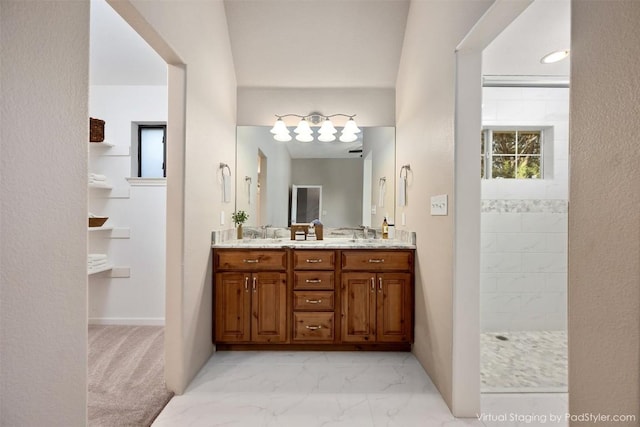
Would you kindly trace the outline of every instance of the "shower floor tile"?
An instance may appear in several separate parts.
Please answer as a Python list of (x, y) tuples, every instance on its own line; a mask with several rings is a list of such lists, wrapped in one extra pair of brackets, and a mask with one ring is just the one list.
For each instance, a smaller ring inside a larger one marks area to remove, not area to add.
[(503, 392), (567, 392), (567, 336), (566, 331), (511, 331), (509, 332), (493, 332), (481, 334), (481, 391), (498, 393)]

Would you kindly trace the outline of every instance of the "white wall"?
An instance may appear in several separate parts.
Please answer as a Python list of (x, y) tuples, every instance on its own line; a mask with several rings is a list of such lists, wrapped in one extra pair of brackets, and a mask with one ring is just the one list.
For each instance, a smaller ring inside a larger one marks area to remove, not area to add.
[[(624, 426), (638, 426), (640, 415), (640, 252), (640, 151), (638, 147), (640, 86), (637, 72), (640, 68), (640, 2), (602, 2), (572, 1), (570, 151), (571, 164), (569, 226), (569, 310), (568, 330), (569, 340), (569, 413), (633, 414), (636, 420), (617, 423)], [(585, 426), (594, 423), (574, 421), (570, 426)]]
[(0, 13), (0, 109), (2, 118), (0, 140), (0, 322), (2, 330), (0, 337), (1, 358), (0, 371), (0, 424), (8, 426), (81, 426), (86, 424), (87, 286), (86, 254), (87, 164), (88, 124), (89, 3), (85, 2), (52, 1), (42, 2), (2, 1)]
[[(313, 112), (318, 112), (329, 115), (339, 113), (357, 115), (355, 119), (358, 125), (367, 127), (376, 126), (395, 126), (395, 91), (391, 88), (265, 88), (239, 87), (238, 92), (238, 125), (252, 125), (273, 126), (276, 114), (282, 115), (291, 113), (298, 114), (307, 114)], [(337, 128), (344, 125), (346, 118), (336, 117), (331, 120)], [(284, 118), (288, 126), (297, 124), (296, 118)]]
[(352, 227), (359, 226), (362, 220), (362, 195), (363, 173), (363, 162), (361, 158), (351, 159), (292, 159), (292, 185), (322, 185), (322, 222), (325, 227)]
[[(402, 219), (402, 212), (406, 217), (406, 225), (396, 221), (399, 227), (416, 231), (417, 239), (415, 298), (415, 341), (413, 351), (450, 407), (453, 399), (453, 370), (452, 365), (453, 343), (453, 262), (454, 216), (427, 216), (431, 196), (441, 194), (453, 195), (454, 181), (455, 48), (490, 5), (489, 1), (458, 1), (454, 2), (411, 2), (396, 89), (396, 171), (404, 164), (411, 164), (408, 191), (408, 206), (397, 209), (396, 218)], [(455, 212), (454, 197), (449, 197), (449, 212)]]
[(568, 134), (569, 89), (559, 88), (483, 88), (483, 126), (530, 126), (551, 129), (543, 143), (545, 162), (543, 179), (522, 180), (516, 179), (482, 179), (481, 250), (481, 323), (483, 331), (546, 330), (566, 330), (567, 282)]
[[(168, 138), (174, 142), (168, 153), (167, 188), (167, 258), (166, 341), (165, 353), (167, 386), (177, 393), (182, 393), (190, 381), (212, 353), (212, 302), (211, 231), (229, 226), (233, 204), (223, 204), (219, 165), (220, 161), (228, 164), (235, 170), (236, 98), (236, 83), (223, 2), (190, 1), (153, 3), (136, 0), (131, 2), (111, 2), (115, 9), (142, 34), (145, 39), (170, 64), (168, 77), (169, 87)], [(225, 218), (225, 227), (220, 224), (221, 213)]]
[[(289, 213), (289, 195), (291, 184), (291, 158), (285, 144), (274, 140), (269, 127), (245, 126), (238, 126), (237, 131), (237, 172), (232, 171), (233, 181), (236, 186), (236, 210), (243, 210), (249, 214), (249, 219), (244, 225), (253, 226), (270, 225), (276, 227), (286, 227)], [(261, 189), (261, 198), (266, 198), (266, 213), (261, 220), (261, 224), (257, 224), (257, 188), (258, 178), (257, 174), (258, 154), (259, 149), (267, 159), (267, 168), (266, 173), (267, 189)], [(251, 178), (250, 203), (248, 195), (248, 184), (245, 180), (246, 175)]]
[(111, 148), (91, 147), (89, 171), (106, 175), (114, 190), (107, 192), (100, 190), (90, 190), (89, 212), (110, 217), (106, 224), (130, 230), (130, 238), (112, 240), (110, 232), (91, 232), (89, 242), (89, 253), (107, 253), (111, 262), (117, 267), (129, 267), (131, 277), (113, 278), (108, 272), (90, 276), (89, 284), (89, 322), (99, 324), (164, 324), (165, 276), (166, 186), (131, 186), (125, 178), (132, 175), (132, 161), (136, 162), (137, 131), (132, 133), (132, 122), (167, 122), (167, 86), (107, 86), (90, 86), (90, 116), (105, 120), (105, 141), (116, 145)]
[[(376, 127), (363, 129), (363, 157), (366, 157), (368, 153), (372, 152), (371, 195), (371, 201), (370, 205), (376, 205), (376, 213), (371, 215), (371, 226), (375, 228), (381, 227), (384, 217), (388, 217), (389, 223), (394, 223), (396, 178), (395, 180), (395, 127)], [(382, 177), (386, 178), (385, 185), (385, 190), (383, 194), (382, 207), (380, 204), (380, 190), (379, 181)], [(363, 210), (367, 207), (363, 205)]]

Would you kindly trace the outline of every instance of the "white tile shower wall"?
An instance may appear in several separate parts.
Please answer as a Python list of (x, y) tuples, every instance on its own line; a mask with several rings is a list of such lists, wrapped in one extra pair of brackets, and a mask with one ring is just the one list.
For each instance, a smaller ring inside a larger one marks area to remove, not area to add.
[(482, 180), (481, 249), (481, 326), (483, 331), (544, 330), (565, 330), (567, 298), (567, 205), (568, 183), (568, 89), (520, 88), (484, 88), (483, 93), (483, 126), (553, 126), (553, 168), (546, 168), (553, 171), (540, 180)]

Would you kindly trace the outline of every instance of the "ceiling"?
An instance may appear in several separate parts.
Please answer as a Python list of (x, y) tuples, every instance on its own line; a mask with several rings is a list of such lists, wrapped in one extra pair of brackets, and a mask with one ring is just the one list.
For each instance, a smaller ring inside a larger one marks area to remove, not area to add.
[[(224, 0), (238, 87), (296, 88), (395, 88), (397, 74), (410, 0)], [(483, 74), (504, 75), (569, 75), (569, 60), (549, 65), (539, 64), (540, 57), (554, 50), (568, 48), (570, 41), (570, 0), (535, 0), (485, 51), (483, 57)], [(92, 85), (166, 85), (166, 64), (130, 26), (103, 0), (91, 0), (91, 32), (90, 79)]]
[(409, 0), (224, 0), (238, 86), (248, 87), (303, 88), (326, 88), (359, 87), (394, 88), (399, 64), (409, 5)]
[(167, 85), (166, 63), (160, 57), (104, 0), (91, 0), (90, 23), (90, 85)]
[(540, 59), (545, 55), (554, 51), (570, 49), (570, 0), (536, 0), (501, 33), (483, 52), (483, 74), (498, 76), (569, 76), (570, 60), (565, 60), (552, 64), (541, 64)]

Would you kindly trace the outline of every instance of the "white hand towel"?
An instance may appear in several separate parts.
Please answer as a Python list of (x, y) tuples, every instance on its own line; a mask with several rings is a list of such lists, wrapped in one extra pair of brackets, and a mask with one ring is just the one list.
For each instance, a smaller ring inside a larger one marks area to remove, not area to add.
[(406, 177), (400, 177), (399, 181), (398, 196), (398, 205), (402, 207), (402, 206), (406, 206), (406, 200), (407, 182)]
[(230, 175), (224, 175), (223, 173), (222, 178), (222, 200), (225, 204), (230, 202), (231, 190), (230, 183), (231, 179)]
[(98, 181), (106, 181), (106, 176), (104, 175), (91, 173), (89, 176), (90, 181), (91, 180)]
[(386, 186), (386, 180), (382, 179), (379, 182), (379, 186), (378, 205), (380, 208), (384, 207), (384, 202)]

